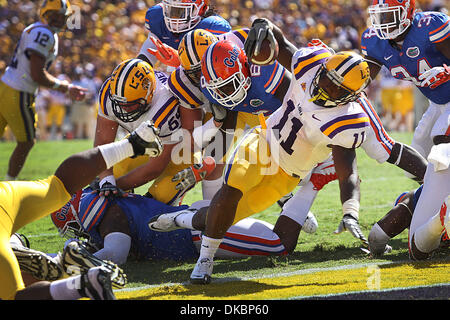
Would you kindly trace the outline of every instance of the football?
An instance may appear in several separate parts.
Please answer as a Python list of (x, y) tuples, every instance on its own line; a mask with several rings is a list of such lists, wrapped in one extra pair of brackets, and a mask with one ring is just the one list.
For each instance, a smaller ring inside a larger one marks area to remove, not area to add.
[(275, 62), (276, 59), (278, 55), (279, 49), (278, 43), (275, 40), (275, 48), (272, 48), (268, 39), (264, 39), (261, 45), (260, 51), (259, 51), (258, 55), (253, 55), (251, 59), (251, 62), (258, 65), (269, 65)]

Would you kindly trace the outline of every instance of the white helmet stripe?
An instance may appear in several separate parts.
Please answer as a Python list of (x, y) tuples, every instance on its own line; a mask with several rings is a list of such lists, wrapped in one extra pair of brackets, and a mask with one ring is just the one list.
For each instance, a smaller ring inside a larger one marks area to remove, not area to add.
[(214, 50), (216, 43), (213, 43), (207, 50), (207, 55), (206, 59), (207, 63), (206, 62), (208, 74), (211, 80), (217, 80), (217, 77), (214, 71), (213, 60), (212, 54)]
[(190, 36), (186, 38), (186, 46), (188, 53), (188, 57), (191, 64), (192, 65), (198, 64), (199, 62), (195, 57), (197, 56), (195, 52), (194, 35), (195, 31), (192, 31)]
[(141, 61), (138, 59), (131, 59), (127, 64), (122, 70), (119, 76), (118, 83), (116, 90), (116, 94), (118, 94), (124, 97), (124, 92), (125, 90), (124, 85), (128, 76), (129, 73), (134, 66), (136, 64)]
[(358, 57), (354, 56), (350, 56), (350, 58), (348, 58), (336, 68), (336, 72), (341, 76), (345, 76), (351, 69), (354, 65), (359, 64), (361, 61), (362, 60)]

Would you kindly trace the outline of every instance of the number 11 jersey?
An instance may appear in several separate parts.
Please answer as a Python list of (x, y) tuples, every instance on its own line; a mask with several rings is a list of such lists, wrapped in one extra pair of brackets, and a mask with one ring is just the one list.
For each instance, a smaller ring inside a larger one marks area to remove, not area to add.
[(337, 145), (346, 148), (357, 148), (363, 143), (369, 134), (370, 122), (368, 116), (357, 101), (331, 108), (322, 107), (311, 102), (312, 83), (315, 76), (321, 66), (331, 54), (328, 50), (321, 48), (301, 48), (293, 55), (291, 69), (293, 77), (290, 87), (281, 107), (274, 112), (266, 121), (267, 125), (266, 139), (268, 140), (273, 160), (278, 163), (286, 173), (304, 178), (313, 168), (318, 163), (324, 161), (329, 157), (332, 145)]

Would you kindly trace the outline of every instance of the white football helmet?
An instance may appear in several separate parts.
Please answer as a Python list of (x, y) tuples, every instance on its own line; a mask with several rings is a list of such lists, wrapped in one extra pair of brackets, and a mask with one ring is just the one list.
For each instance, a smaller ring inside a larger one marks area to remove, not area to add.
[(209, 0), (162, 0), (162, 3), (164, 19), (166, 25), (169, 30), (174, 33), (179, 33), (186, 32), (194, 28), (201, 20), (201, 16), (205, 14), (209, 7)]

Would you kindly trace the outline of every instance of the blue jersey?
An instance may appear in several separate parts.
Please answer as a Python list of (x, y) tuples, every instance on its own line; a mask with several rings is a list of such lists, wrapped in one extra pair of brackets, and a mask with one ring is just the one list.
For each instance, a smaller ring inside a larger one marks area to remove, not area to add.
[(421, 82), (418, 78), (421, 74), (430, 69), (437, 66), (450, 65), (450, 60), (436, 49), (435, 44), (445, 40), (450, 36), (450, 28), (449, 17), (445, 14), (437, 12), (418, 12), (414, 16), (411, 26), (404, 40), (401, 50), (394, 48), (389, 40), (380, 39), (373, 28), (369, 28), (362, 34), (361, 47), (363, 54), (369, 58), (373, 58), (388, 68), (393, 76), (398, 79), (412, 81), (428, 99), (437, 104), (445, 104), (450, 102), (450, 81), (443, 84), (433, 89), (426, 87), (420, 87)]
[[(286, 73), (286, 70), (280, 63), (276, 62), (267, 66), (260, 66), (249, 63), (250, 69), (251, 85), (247, 92), (246, 98), (238, 105), (232, 108), (233, 111), (237, 111), (254, 114), (262, 114), (268, 116), (280, 107), (282, 103), (275, 95), (275, 93), (282, 81)], [(212, 103), (220, 105), (211, 95), (204, 86), (204, 82), (201, 80), (201, 89), (206, 98)]]
[(103, 240), (98, 232), (98, 228), (106, 211), (111, 205), (116, 204), (122, 209), (126, 216), (128, 221), (132, 241), (130, 253), (140, 260), (158, 260), (167, 259), (179, 261), (196, 258), (198, 256), (198, 252), (193, 244), (191, 231), (187, 229), (182, 229), (169, 232), (155, 232), (149, 229), (148, 224), (151, 218), (157, 215), (187, 209), (189, 206), (170, 206), (156, 200), (135, 194), (131, 194), (125, 198), (117, 198), (111, 199), (103, 197), (99, 197), (97, 193), (92, 193), (92, 189), (86, 188), (82, 192), (78, 213), (79, 220), (84, 230), (88, 233), (95, 244), (100, 247), (103, 247)]
[[(145, 19), (145, 27), (160, 39), (164, 43), (175, 49), (178, 49), (179, 44), (184, 35), (189, 31), (175, 34), (168, 30), (164, 20), (163, 9), (161, 3), (148, 9)], [(213, 15), (206, 18), (204, 18), (196, 25), (194, 29), (204, 29), (216, 35), (220, 35), (230, 31), (232, 26), (223, 18), (217, 15)]]

